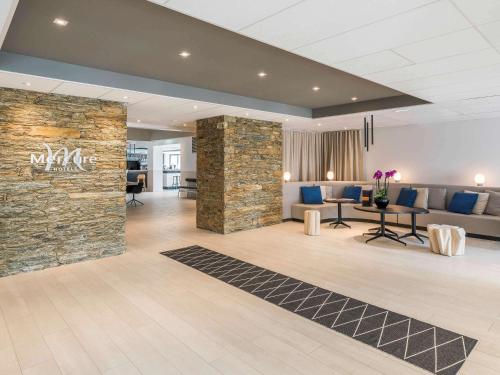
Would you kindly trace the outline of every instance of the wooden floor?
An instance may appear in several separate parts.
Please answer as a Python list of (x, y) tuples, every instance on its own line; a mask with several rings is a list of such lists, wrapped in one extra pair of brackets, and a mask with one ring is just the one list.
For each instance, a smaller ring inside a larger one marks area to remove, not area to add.
[(223, 236), (195, 229), (195, 201), (177, 199), (173, 193), (144, 193), (139, 197), (146, 205), (128, 209), (127, 230), (128, 252), (121, 256), (59, 267), (0, 279), (0, 374), (95, 374), (118, 375), (143, 374), (420, 374), (424, 371), (259, 299), (158, 254), (162, 251), (197, 244), (379, 306), (479, 339), (479, 343), (462, 369), (461, 374), (500, 374), (500, 243), (469, 239), (466, 257), (448, 258), (430, 253), (424, 246), (410, 245), (406, 248), (383, 240), (365, 245), (360, 234), (374, 224), (353, 223), (353, 228), (332, 230), (323, 224), (320, 237), (304, 236), (302, 224), (290, 222), (270, 227)]

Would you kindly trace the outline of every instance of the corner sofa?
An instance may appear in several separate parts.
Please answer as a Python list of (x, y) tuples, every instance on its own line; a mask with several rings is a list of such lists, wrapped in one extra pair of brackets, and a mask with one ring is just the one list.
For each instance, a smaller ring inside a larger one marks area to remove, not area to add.
[[(430, 213), (425, 215), (417, 215), (417, 226), (424, 230), (428, 224), (447, 224), (463, 227), (469, 236), (496, 240), (500, 241), (500, 217), (486, 214), (480, 215), (467, 215), (450, 212), (446, 210), (455, 192), (462, 192), (466, 190), (478, 192), (483, 192), (487, 190), (500, 192), (500, 188), (496, 188), (469, 186), (422, 184), (391, 183), (389, 191), (389, 198), (392, 205), (396, 202), (400, 189), (404, 187), (411, 187), (415, 188), (426, 187), (430, 189), (446, 189), (446, 194), (444, 198), (444, 209), (429, 208)], [(300, 186), (326, 186), (327, 197), (341, 198), (344, 186), (355, 185), (361, 185), (365, 190), (373, 187), (373, 181), (332, 181), (309, 181), (307, 182), (289, 182), (283, 185), (283, 220), (289, 220), (304, 221), (304, 211), (312, 209), (319, 210), (322, 222), (331, 221), (337, 217), (337, 204), (328, 203), (313, 205), (301, 203)], [(343, 219), (354, 221), (378, 221), (379, 215), (360, 211), (353, 209), (354, 204), (342, 204)], [(410, 226), (410, 215), (387, 215), (386, 219), (389, 224), (403, 226)]]

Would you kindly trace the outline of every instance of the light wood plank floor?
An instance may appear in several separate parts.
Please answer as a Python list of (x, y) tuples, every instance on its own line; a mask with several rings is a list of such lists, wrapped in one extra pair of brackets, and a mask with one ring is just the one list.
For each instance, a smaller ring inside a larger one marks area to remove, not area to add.
[(195, 201), (177, 199), (173, 193), (143, 193), (140, 198), (146, 205), (128, 209), (127, 232), (128, 252), (121, 256), (86, 262), (0, 279), (0, 374), (86, 374), (124, 375), (140, 374), (421, 374), (425, 372), (368, 346), (336, 333), (160, 255), (160, 251), (197, 244), (379, 306), (479, 339), (479, 343), (460, 372), (471, 375), (500, 373), (500, 243), (468, 239), (466, 257), (448, 258), (432, 254), (423, 246), (412, 244), (405, 248), (384, 240), (365, 245), (360, 235), (374, 224), (353, 223), (353, 228), (332, 230), (323, 224), (320, 237), (305, 236), (299, 223), (290, 222), (270, 227), (222, 236), (195, 229)]

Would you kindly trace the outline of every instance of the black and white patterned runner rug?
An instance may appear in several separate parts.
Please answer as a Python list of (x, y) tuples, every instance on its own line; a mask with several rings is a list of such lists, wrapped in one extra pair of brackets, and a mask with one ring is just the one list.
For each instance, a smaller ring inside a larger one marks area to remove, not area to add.
[(256, 296), (267, 301), (345, 335), (383, 351), (430, 372), (441, 375), (457, 374), (466, 359), (476, 344), (477, 340), (432, 325), (307, 283), (248, 263), (198, 246), (191, 246), (185, 248), (162, 252), (161, 254)]

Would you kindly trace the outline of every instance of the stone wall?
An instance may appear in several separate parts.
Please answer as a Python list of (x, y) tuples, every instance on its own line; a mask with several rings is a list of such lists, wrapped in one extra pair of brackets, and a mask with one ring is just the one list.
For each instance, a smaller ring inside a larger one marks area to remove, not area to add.
[(197, 156), (198, 186), (197, 211), (197, 227), (221, 233), (227, 233), (280, 223), (282, 219), (282, 131), (279, 123), (227, 116), (220, 116), (214, 118), (199, 120), (197, 126), (198, 151)]
[(125, 192), (126, 108), (119, 103), (90, 99), (9, 89), (0, 89), (0, 270), (1, 276), (122, 253), (125, 249), (124, 227), (125, 223)]

